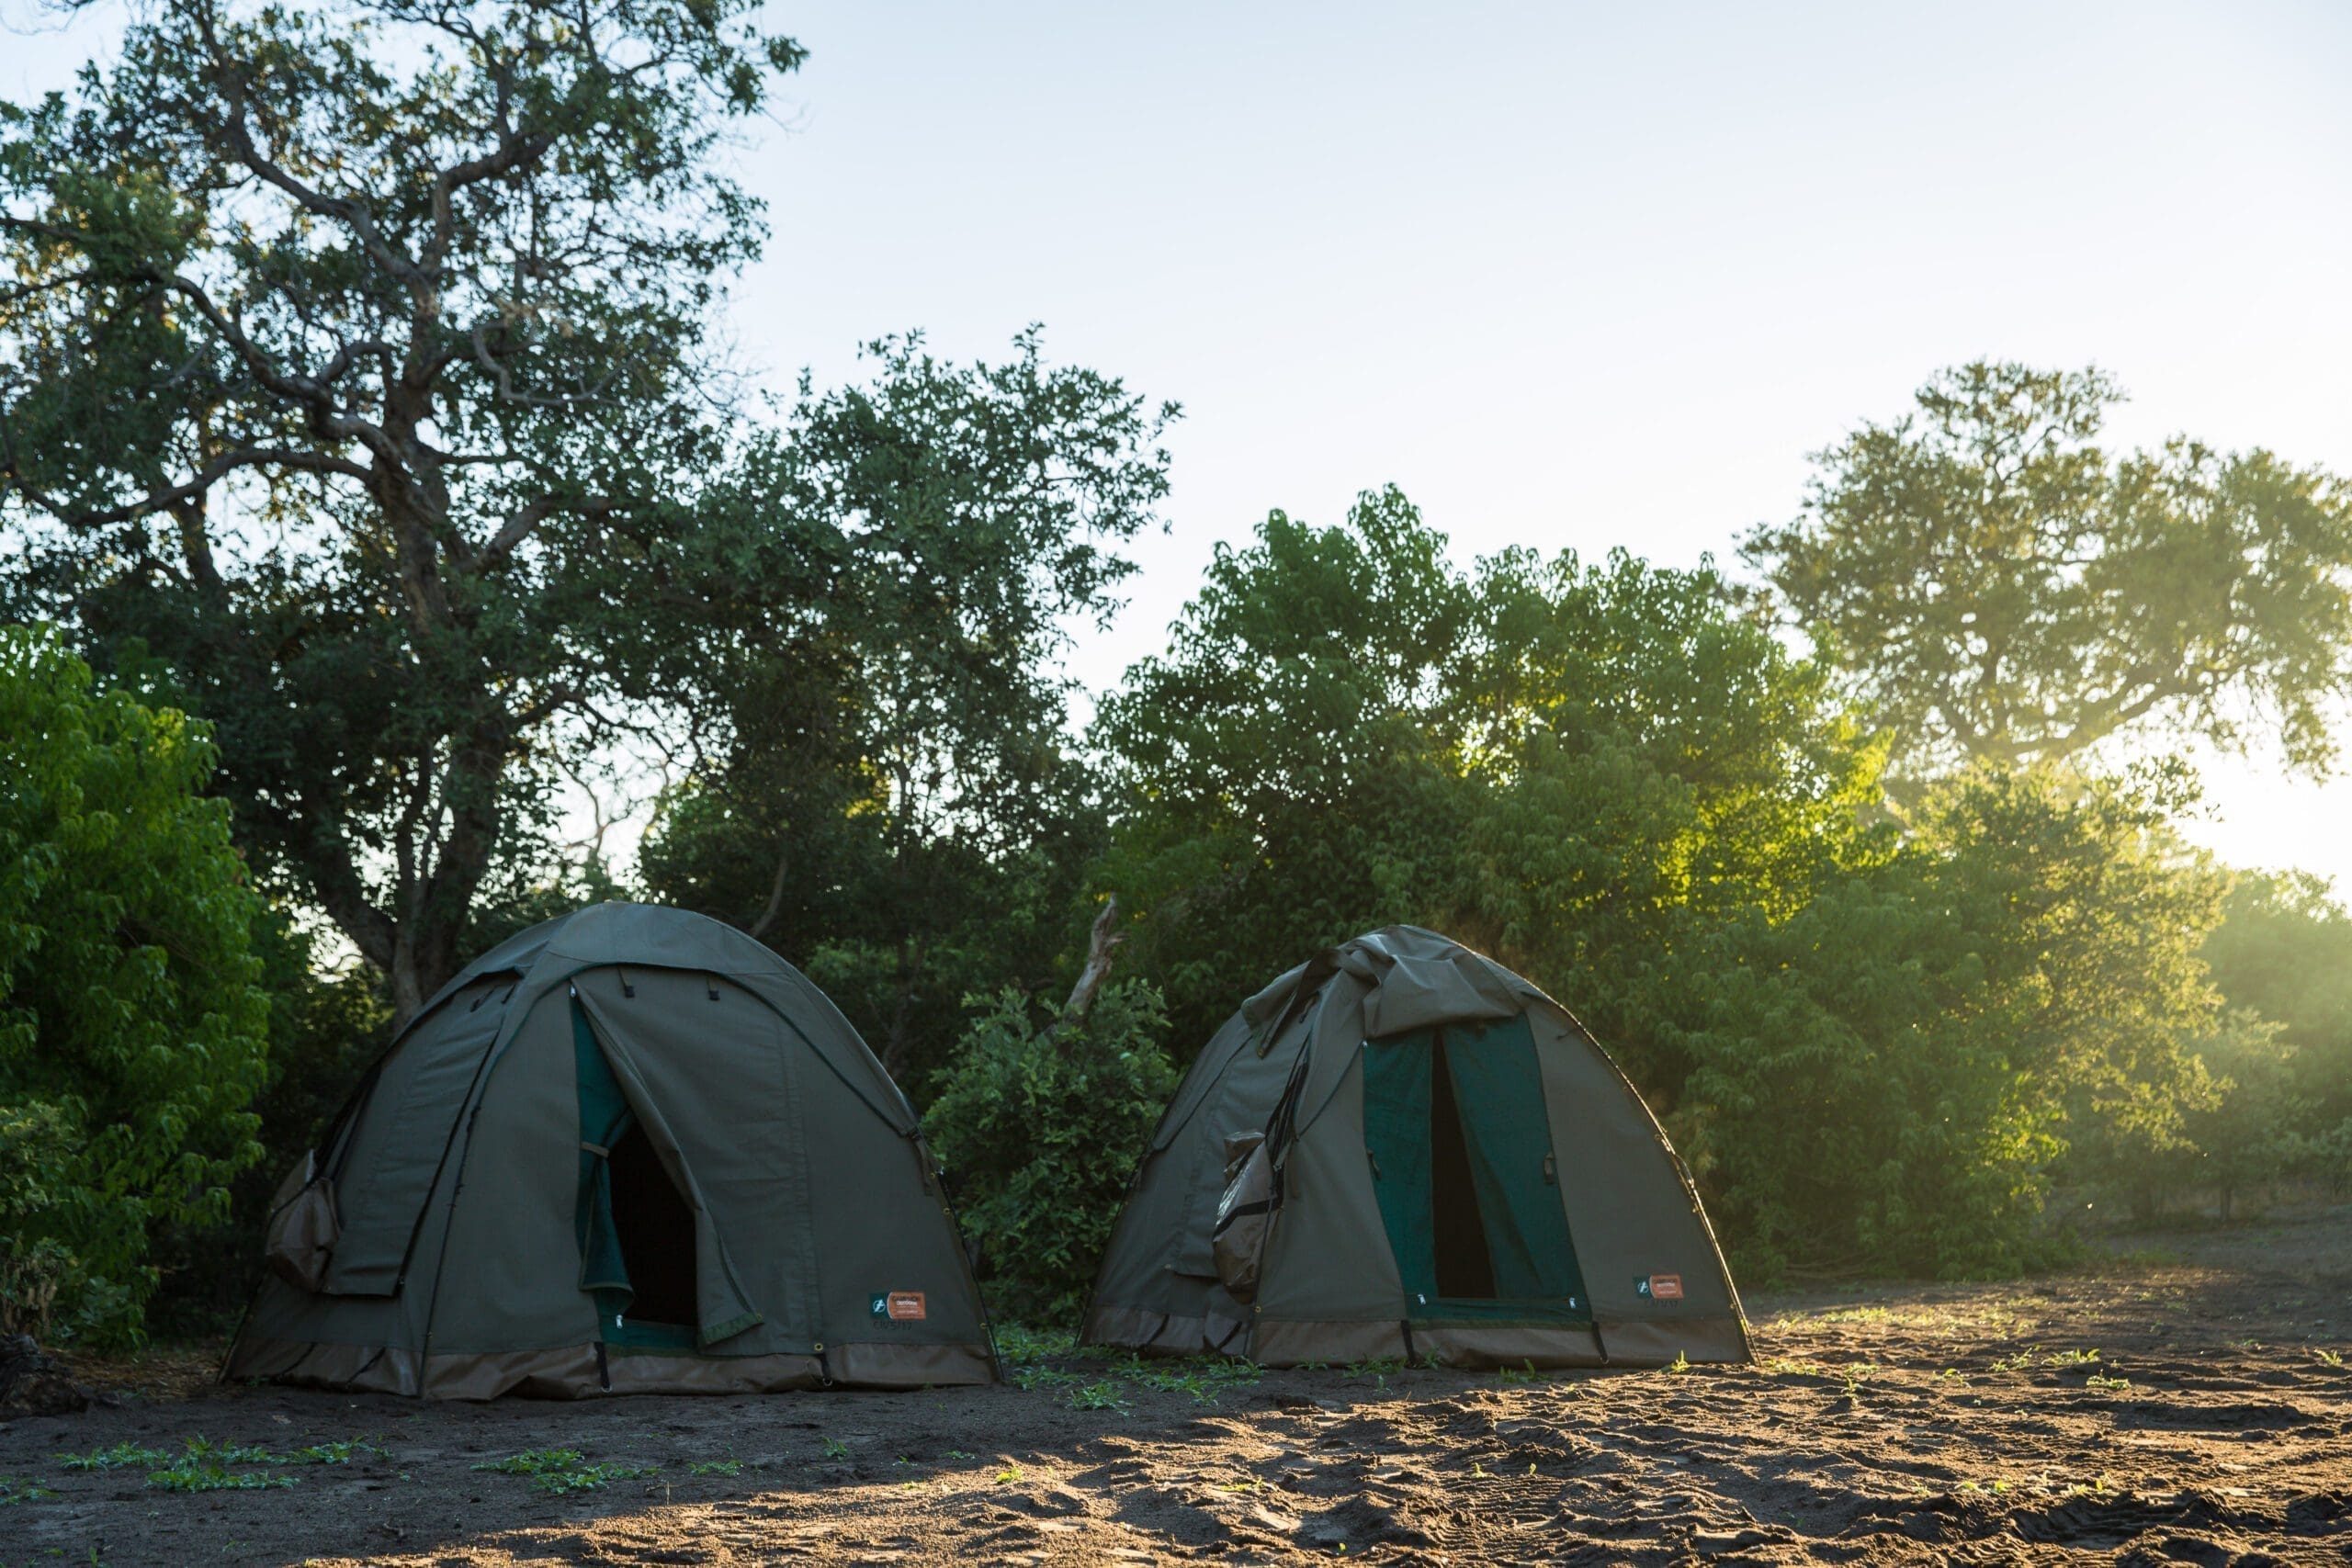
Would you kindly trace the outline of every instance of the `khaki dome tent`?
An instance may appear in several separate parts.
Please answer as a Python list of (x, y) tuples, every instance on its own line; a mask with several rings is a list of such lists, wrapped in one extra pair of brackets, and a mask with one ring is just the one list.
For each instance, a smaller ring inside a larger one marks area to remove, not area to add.
[(441, 1397), (767, 1391), (827, 1383), (898, 1386), (990, 1381), (995, 1362), (964, 1251), (909, 1104), (840, 1012), (794, 967), (734, 929), (679, 909), (609, 903), (543, 923), (504, 942), (452, 980), (407, 1026), (312, 1156), (288, 1177), (268, 1232), (271, 1270), (232, 1348), (225, 1373)]
[(1146, 1152), (1100, 1271), (1086, 1332), (1089, 1342), (1170, 1353), (1225, 1351), (1272, 1365), (1426, 1357), (1456, 1366), (1582, 1365), (1749, 1360), (1751, 1355), (1736, 1294), (1687, 1173), (1635, 1091), (1570, 1015), (1530, 983), (1452, 941), (1415, 927), (1389, 927), (1318, 955), (1250, 998), (1196, 1060)]

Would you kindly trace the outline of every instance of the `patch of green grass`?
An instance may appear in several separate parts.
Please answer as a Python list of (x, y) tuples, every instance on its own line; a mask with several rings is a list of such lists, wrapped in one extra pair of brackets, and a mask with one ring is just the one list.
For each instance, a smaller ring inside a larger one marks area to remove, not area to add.
[(1885, 1324), (1894, 1320), (1895, 1314), (1884, 1306), (1859, 1306), (1851, 1308), (1837, 1309), (1819, 1314), (1814, 1321), (1826, 1324), (1848, 1323)]
[(600, 1463), (586, 1464), (578, 1450), (524, 1450), (504, 1460), (474, 1464), (471, 1469), (529, 1477), (536, 1490), (552, 1496), (600, 1490), (614, 1481), (643, 1479), (658, 1473), (658, 1468)]
[(185, 1445), (187, 1457), (201, 1463), (222, 1465), (251, 1465), (286, 1462), (282, 1457), (261, 1446), (249, 1444), (217, 1444), (199, 1435), (187, 1438)]
[(580, 1451), (570, 1450), (525, 1450), (498, 1461), (479, 1462), (469, 1467), (474, 1471), (528, 1476), (557, 1472), (581, 1465), (584, 1457)]
[(995, 1336), (1000, 1358), (1009, 1366), (1035, 1364), (1048, 1358), (1068, 1356), (1077, 1352), (1076, 1335), (1065, 1330), (1035, 1330), (1017, 1324), (998, 1326)]
[(828, 1438), (822, 1441), (821, 1450), (825, 1458), (836, 1461), (846, 1460), (851, 1457), (851, 1450), (845, 1443), (837, 1438)]
[(694, 1461), (688, 1466), (690, 1474), (699, 1476), (719, 1476), (732, 1478), (740, 1476), (742, 1470), (742, 1461), (729, 1458), (726, 1459)]
[(1769, 1375), (1779, 1376), (1797, 1375), (1825, 1377), (1831, 1375), (1819, 1364), (1784, 1357), (1769, 1358), (1760, 1364), (1760, 1370)]
[(2052, 1368), (2077, 1367), (2098, 1363), (2101, 1353), (2095, 1348), (2086, 1349), (2079, 1348), (2053, 1353), (2046, 1358), (2044, 1364)]
[(1540, 1373), (1532, 1367), (1532, 1360), (1527, 1360), (1521, 1369), (1501, 1367), (1497, 1370), (1497, 1379), (1500, 1383), (1525, 1385), (1547, 1381), (1544, 1374)]
[(187, 1454), (169, 1467), (149, 1472), (147, 1484), (167, 1491), (186, 1493), (293, 1487), (295, 1480), (273, 1471), (229, 1471), (222, 1464)]
[(55, 1491), (30, 1482), (23, 1482), (10, 1476), (0, 1475), (0, 1506), (17, 1506), (24, 1503), (56, 1496)]
[(306, 1465), (338, 1465), (349, 1463), (358, 1455), (364, 1453), (384, 1456), (385, 1450), (368, 1441), (354, 1439), (314, 1444), (282, 1454), (271, 1456), (269, 1462)]
[(1107, 1380), (1075, 1387), (1069, 1397), (1072, 1408), (1082, 1411), (1110, 1411), (1124, 1415), (1129, 1412), (1129, 1404), (1120, 1394), (1118, 1383)]
[(62, 1468), (72, 1471), (99, 1471), (128, 1468), (147, 1469), (162, 1464), (170, 1457), (163, 1451), (145, 1448), (125, 1441), (107, 1449), (97, 1450), (84, 1455), (56, 1455)]

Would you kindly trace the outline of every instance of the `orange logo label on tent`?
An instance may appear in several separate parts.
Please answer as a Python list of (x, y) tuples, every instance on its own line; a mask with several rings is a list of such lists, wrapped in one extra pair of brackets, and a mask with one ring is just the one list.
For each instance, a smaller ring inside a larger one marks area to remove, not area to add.
[(914, 1321), (927, 1319), (926, 1295), (920, 1292), (890, 1292), (887, 1298), (887, 1314), (892, 1321)]
[(1682, 1285), (1679, 1275), (1650, 1275), (1648, 1281), (1648, 1293), (1654, 1300), (1675, 1300), (1683, 1298)]

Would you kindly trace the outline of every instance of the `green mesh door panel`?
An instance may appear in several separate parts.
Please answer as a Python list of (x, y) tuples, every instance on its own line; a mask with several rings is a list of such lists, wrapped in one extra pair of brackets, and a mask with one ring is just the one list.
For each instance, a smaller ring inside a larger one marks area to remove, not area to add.
[(1363, 1121), (1365, 1143), (1379, 1205), (1408, 1306), (1437, 1300), (1430, 1136), (1431, 1037), (1427, 1031), (1371, 1042), (1363, 1045)]
[(1424, 1321), (1589, 1323), (1589, 1302), (1574, 1251), (1551, 1145), (1540, 1070), (1527, 1021), (1521, 1016), (1487, 1024), (1452, 1026), (1442, 1031), (1446, 1061), (1494, 1283), (1493, 1297), (1447, 1297), (1439, 1293), (1430, 1121), (1439, 1032), (1419, 1031), (1364, 1043), (1364, 1141), (1384, 1223), (1403, 1283), (1408, 1315)]
[(1576, 1321), (1589, 1321), (1589, 1303), (1573, 1245), (1551, 1140), (1540, 1068), (1528, 1020), (1522, 1015), (1496, 1022), (1447, 1028), (1445, 1058), (1450, 1068), (1493, 1271), (1498, 1303), (1544, 1303)]

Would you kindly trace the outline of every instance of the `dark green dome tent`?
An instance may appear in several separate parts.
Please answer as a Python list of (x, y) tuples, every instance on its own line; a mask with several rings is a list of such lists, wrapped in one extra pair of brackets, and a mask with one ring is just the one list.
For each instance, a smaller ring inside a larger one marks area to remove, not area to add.
[(1736, 1293), (1687, 1172), (1634, 1089), (1565, 1008), (1496, 963), (1429, 931), (1399, 925), (1363, 936), (1289, 971), (1246, 1002), (1196, 1059), (1145, 1155), (1099, 1273), (1085, 1337), (1091, 1343), (1175, 1354), (1219, 1350), (1275, 1366), (1424, 1357), (1456, 1366), (1559, 1366), (1748, 1360), (1751, 1354)]
[(677, 908), (608, 903), (533, 927), (476, 961), (418, 1012), (281, 1194), (267, 1238), (271, 1269), (231, 1353), (225, 1374), (443, 1397), (766, 1391), (833, 1383), (882, 1387), (987, 1382), (996, 1374), (988, 1332), (957, 1232), (910, 1105), (841, 1013), (795, 968), (731, 927)]

